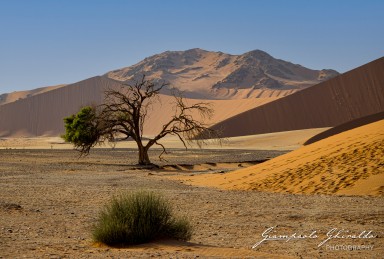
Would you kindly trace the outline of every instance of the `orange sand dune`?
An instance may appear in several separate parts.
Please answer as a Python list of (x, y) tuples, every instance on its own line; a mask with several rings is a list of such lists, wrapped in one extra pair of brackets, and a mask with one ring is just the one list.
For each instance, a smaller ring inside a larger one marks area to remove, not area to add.
[(43, 87), (27, 91), (18, 91), (10, 93), (1, 94), (0, 97), (0, 105), (1, 105), (17, 101), (18, 100), (28, 98), (28, 97), (47, 92), (61, 87), (65, 86), (63, 83), (62, 85), (58, 85), (54, 86)]
[(213, 128), (222, 130), (225, 137), (241, 136), (284, 131), (313, 128), (333, 127), (349, 121), (369, 115), (384, 111), (384, 57), (374, 61), (338, 76), (329, 80), (308, 88), (294, 93), (278, 100), (250, 110), (217, 124)]
[(384, 119), (376, 122), (341, 133), (291, 152), (261, 164), (224, 174), (214, 174), (180, 177), (185, 183), (229, 189), (254, 190), (272, 192), (282, 192), (306, 194), (337, 194), (360, 195), (369, 195), (384, 196)]
[[(77, 113), (82, 106), (93, 104), (100, 104), (103, 100), (104, 90), (108, 88), (119, 87), (120, 83), (105, 77), (94, 77), (69, 85), (65, 86), (10, 103), (6, 104), (0, 106), (0, 137), (24, 137), (47, 136), (57, 136), (64, 133), (64, 125), (63, 118), (72, 114)], [(239, 100), (203, 100), (210, 103), (215, 111), (214, 117), (207, 122), (211, 125), (263, 104), (280, 98), (279, 94), (275, 94), (270, 97), (262, 97), (253, 99)], [(161, 128), (171, 117), (174, 113), (173, 109), (173, 97), (165, 95), (160, 95), (161, 102), (155, 104), (149, 112), (147, 120), (145, 124), (144, 131), (144, 135), (153, 135), (159, 132)], [(186, 102), (190, 105), (203, 101), (195, 99), (186, 99)], [(198, 115), (193, 116), (198, 119)]]
[[(205, 122), (210, 125), (214, 125), (214, 124), (234, 116), (248, 110), (272, 101), (277, 99), (280, 97), (275, 96), (269, 97), (250, 99), (236, 100), (209, 100), (189, 99), (185, 99), (186, 104), (191, 106), (199, 102), (208, 103), (214, 111), (213, 117)], [(174, 101), (174, 97), (166, 95), (160, 95), (160, 103), (155, 103), (148, 115), (147, 121), (144, 126), (144, 131), (145, 135), (153, 135), (161, 131), (162, 127), (171, 117), (174, 113), (173, 106)], [(201, 119), (197, 113), (191, 114), (197, 119)]]
[(318, 141), (345, 131), (353, 129), (364, 125), (378, 121), (384, 119), (384, 112), (374, 114), (370, 115), (350, 121), (324, 131), (323, 131), (307, 140), (304, 144), (304, 145), (308, 145)]
[(110, 80), (104, 80), (99, 77), (95, 77), (77, 83), (69, 85), (43, 93), (0, 106), (0, 137), (15, 136), (23, 137), (36, 136), (56, 136), (64, 132), (63, 118), (78, 111), (80, 107), (88, 104), (101, 102), (102, 98), (100, 92), (106, 87), (110, 86)]

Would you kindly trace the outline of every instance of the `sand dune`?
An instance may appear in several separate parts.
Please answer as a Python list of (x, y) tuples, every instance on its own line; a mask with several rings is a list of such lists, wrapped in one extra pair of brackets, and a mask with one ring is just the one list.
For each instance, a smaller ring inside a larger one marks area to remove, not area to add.
[[(213, 117), (206, 122), (211, 125), (219, 122), (234, 116), (248, 110), (253, 108), (275, 100), (280, 97), (272, 96), (274, 97), (268, 97), (252, 99), (236, 100), (209, 100), (189, 99), (185, 99), (185, 102), (189, 105), (193, 105), (200, 102), (209, 103), (211, 107), (214, 111)], [(161, 130), (163, 125), (167, 122), (174, 113), (173, 106), (174, 101), (174, 97), (166, 95), (161, 95), (161, 102), (154, 105), (151, 111), (151, 114), (148, 115), (148, 119), (144, 126), (144, 131), (145, 135), (152, 135), (157, 133)], [(193, 116), (198, 119), (201, 119), (197, 113), (194, 113)]]
[(37, 95), (0, 106), (0, 136), (21, 136), (25, 137), (30, 136), (56, 136), (64, 131), (63, 118), (78, 111), (81, 106), (88, 104), (101, 102), (102, 98), (101, 93), (103, 88), (107, 87), (113, 84), (111, 80), (100, 78), (102, 77), (94, 77), (75, 84), (69, 85)]
[(28, 98), (28, 97), (47, 92), (61, 87), (65, 86), (64, 83), (63, 85), (59, 85), (53, 86), (43, 87), (27, 91), (19, 91), (10, 93), (2, 94), (0, 96), (0, 105), (9, 103), (14, 102), (18, 100)]
[(384, 111), (384, 57), (376, 60), (327, 81), (287, 96), (281, 99), (245, 112), (216, 125), (212, 128), (223, 130), (223, 134), (227, 137), (248, 135), (311, 128), (332, 127), (362, 117)]
[(225, 174), (214, 174), (183, 177), (178, 177), (185, 182), (196, 185), (211, 186), (226, 189), (254, 190), (272, 192), (282, 192), (306, 194), (337, 194), (360, 195), (371, 195), (384, 196), (384, 119), (376, 122), (341, 133), (296, 150), (258, 165)]
[[(120, 83), (105, 77), (94, 77), (89, 79), (33, 96), (0, 106), (0, 137), (22, 137), (45, 136), (57, 136), (64, 133), (64, 127), (63, 118), (77, 112), (82, 106), (101, 103), (103, 99), (103, 91), (108, 88), (119, 87)], [(211, 125), (263, 104), (280, 98), (281, 96), (274, 94), (270, 97), (262, 97), (253, 99), (239, 100), (204, 100), (210, 103), (215, 111), (214, 117), (208, 123)], [(163, 124), (171, 117), (174, 112), (172, 109), (173, 97), (165, 95), (160, 95), (160, 102), (155, 104), (152, 108), (145, 124), (144, 135), (153, 135), (160, 131)], [(186, 99), (186, 102), (190, 105), (203, 101), (195, 99)], [(195, 118), (200, 118), (196, 114)]]
[(371, 123), (384, 119), (384, 112), (380, 112), (372, 115), (370, 115), (350, 121), (324, 131), (308, 139), (304, 144), (304, 145), (308, 145), (318, 141), (326, 138), (343, 132), (349, 130), (365, 125)]
[[(209, 123), (217, 129), (223, 130), (224, 137), (251, 135), (264, 133), (289, 131), (305, 129), (331, 127), (364, 116), (379, 112), (384, 111), (384, 96), (383, 92), (384, 72), (384, 58), (375, 61), (318, 85), (302, 90), (292, 89), (288, 90), (266, 89), (237, 89), (239, 97), (254, 97), (256, 98), (225, 100), (209, 100), (216, 113)], [(81, 106), (92, 104), (99, 104), (103, 99), (103, 90), (109, 87), (118, 87), (120, 83), (104, 76), (90, 78), (74, 84), (68, 85), (6, 104), (0, 105), (0, 137), (9, 137), (58, 136), (64, 132), (63, 118), (78, 111)], [(172, 97), (163, 94), (160, 98), (162, 102), (153, 107), (152, 113), (145, 126), (144, 135), (152, 135), (159, 131), (164, 122), (168, 120), (173, 112), (171, 103)], [(214, 91), (224, 91), (221, 95), (229, 94), (233, 97), (232, 93), (233, 89), (222, 87)], [(192, 104), (202, 101), (197, 99), (189, 99), (187, 103)]]

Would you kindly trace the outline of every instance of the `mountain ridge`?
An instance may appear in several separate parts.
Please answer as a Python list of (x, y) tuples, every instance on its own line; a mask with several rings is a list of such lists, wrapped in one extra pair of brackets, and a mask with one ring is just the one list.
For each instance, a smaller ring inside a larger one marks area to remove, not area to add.
[(255, 50), (247, 52), (241, 55), (234, 55), (221, 52), (208, 51), (199, 48), (196, 48), (184, 51), (168, 51), (148, 57), (137, 63), (131, 66), (113, 70), (102, 75), (120, 81), (136, 80), (138, 76), (145, 74), (150, 78), (163, 80), (169, 82), (171, 86), (185, 92), (188, 97), (193, 98), (218, 99), (230, 99), (257, 98), (261, 90), (300, 90), (324, 81), (340, 74), (336, 71), (331, 69), (315, 70), (309, 69), (293, 63), (272, 57), (271, 55), (261, 50)]

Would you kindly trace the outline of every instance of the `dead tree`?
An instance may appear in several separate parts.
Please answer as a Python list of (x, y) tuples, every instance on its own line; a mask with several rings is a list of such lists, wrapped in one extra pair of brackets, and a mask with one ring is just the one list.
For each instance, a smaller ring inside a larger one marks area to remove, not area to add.
[[(218, 132), (209, 128), (209, 126), (203, 122), (212, 117), (213, 111), (209, 104), (201, 102), (190, 106), (187, 105), (183, 97), (180, 94), (174, 93), (174, 108), (175, 112), (168, 122), (163, 125), (159, 133), (153, 137), (143, 141), (144, 124), (150, 111), (150, 107), (156, 102), (160, 101), (159, 94), (162, 89), (168, 85), (168, 83), (156, 83), (152, 80), (148, 80), (144, 74), (140, 80), (136, 81), (132, 84), (128, 83), (124, 83), (120, 89), (108, 89), (105, 93), (105, 99), (103, 104), (95, 107), (87, 107), (89, 115), (85, 121), (88, 125), (87, 130), (82, 134), (88, 134), (85, 141), (70, 138), (79, 127), (69, 125), (71, 124), (77, 115), (73, 115), (65, 119), (66, 125), (66, 133), (63, 137), (68, 141), (74, 143), (75, 147), (83, 154), (88, 154), (91, 148), (97, 144), (107, 140), (112, 142), (119, 138), (127, 139), (132, 138), (137, 144), (139, 155), (138, 163), (141, 165), (147, 165), (151, 164), (148, 152), (152, 146), (157, 145), (162, 148), (162, 152), (160, 156), (166, 153), (166, 147), (158, 141), (168, 135), (176, 135), (187, 149), (187, 142), (195, 141), (200, 146), (210, 139), (219, 137)], [(201, 120), (195, 119), (192, 114), (197, 112), (200, 116)], [(79, 124), (84, 126), (84, 122)], [(71, 118), (73, 120), (66, 121)]]

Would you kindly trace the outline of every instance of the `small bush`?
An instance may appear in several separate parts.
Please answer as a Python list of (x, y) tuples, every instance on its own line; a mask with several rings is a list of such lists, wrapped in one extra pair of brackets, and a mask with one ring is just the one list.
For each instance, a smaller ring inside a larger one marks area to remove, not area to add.
[(111, 203), (106, 205), (100, 214), (97, 222), (93, 230), (93, 237), (95, 241), (111, 245), (123, 245), (136, 244), (148, 242), (157, 238), (168, 237), (183, 240), (190, 240), (192, 233), (192, 229), (187, 219), (183, 218), (179, 219), (174, 217), (169, 203), (161, 196), (157, 195), (152, 192), (141, 191), (136, 193), (126, 194), (121, 195), (112, 199)]

